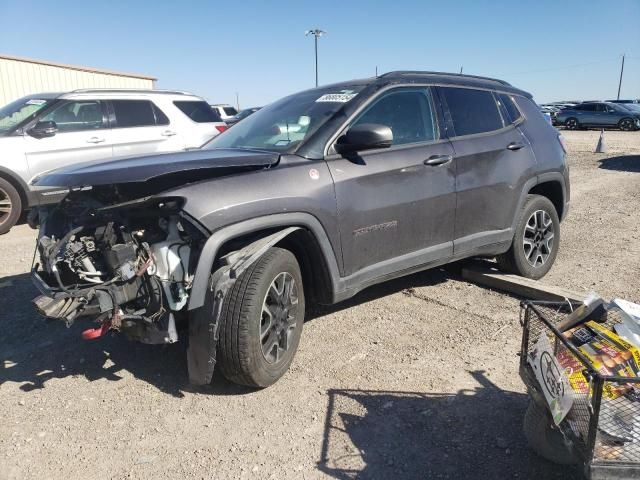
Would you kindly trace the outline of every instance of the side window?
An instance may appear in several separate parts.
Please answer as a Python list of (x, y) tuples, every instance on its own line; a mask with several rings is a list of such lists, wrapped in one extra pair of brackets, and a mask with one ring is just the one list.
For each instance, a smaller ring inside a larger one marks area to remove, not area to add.
[(371, 123), (385, 125), (391, 128), (393, 135), (393, 145), (398, 145), (429, 141), (438, 138), (434, 109), (432, 107), (430, 89), (424, 88), (423, 89), (397, 90), (386, 94), (371, 105), (358, 117), (352, 125)]
[(219, 115), (204, 101), (173, 101), (174, 105), (184, 114), (190, 118), (194, 122), (198, 123), (221, 122)]
[(146, 100), (111, 100), (113, 106), (116, 120), (117, 127), (121, 128), (146, 126), (165, 125), (169, 124), (169, 120), (164, 113), (150, 101)]
[(488, 132), (500, 129), (503, 127), (502, 119), (499, 112), (497, 104), (492, 93), (487, 91), (464, 88), (442, 87), (441, 89), (445, 98), (454, 125), (455, 135), (460, 136)]
[(80, 101), (71, 101), (65, 102), (43, 117), (38, 121), (51, 121), (55, 122), (60, 133), (82, 131), (101, 129), (107, 126), (104, 121), (102, 105), (101, 101), (85, 100)]
[(590, 112), (596, 111), (596, 105), (594, 104), (583, 104), (581, 109), (579, 110), (588, 111), (592, 111)]
[(499, 101), (503, 107), (506, 112), (507, 116), (506, 120), (511, 123), (515, 123), (521, 118), (521, 114), (512, 98), (506, 94), (498, 94)]

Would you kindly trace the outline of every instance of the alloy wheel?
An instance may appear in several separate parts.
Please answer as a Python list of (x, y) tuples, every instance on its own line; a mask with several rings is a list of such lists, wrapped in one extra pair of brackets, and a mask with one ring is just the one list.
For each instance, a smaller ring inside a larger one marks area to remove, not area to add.
[(285, 271), (275, 277), (270, 286), (263, 302), (260, 326), (260, 337), (263, 355), (266, 361), (271, 364), (277, 363), (283, 359), (290, 346), (290, 341), (297, 322), (298, 302), (298, 288), (293, 276)]
[(554, 230), (552, 218), (545, 210), (536, 210), (528, 219), (524, 230), (523, 243), (524, 253), (528, 263), (532, 266), (536, 268), (540, 267), (545, 264), (551, 253), (553, 248)]
[(11, 199), (8, 193), (4, 189), (0, 188), (0, 225), (6, 221), (10, 217), (12, 210), (12, 204)]
[(621, 130), (625, 131), (629, 131), (633, 130), (633, 122), (629, 119), (625, 119), (621, 121), (620, 126)]
[(573, 130), (577, 129), (578, 125), (577, 120), (572, 118), (572, 119), (567, 120), (566, 125), (566, 126), (569, 130)]

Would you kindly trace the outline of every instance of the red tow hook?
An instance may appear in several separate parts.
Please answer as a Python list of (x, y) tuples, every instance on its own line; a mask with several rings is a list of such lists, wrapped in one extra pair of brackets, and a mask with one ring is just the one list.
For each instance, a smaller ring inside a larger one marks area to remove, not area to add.
[(111, 320), (106, 320), (102, 322), (101, 326), (96, 328), (84, 330), (81, 335), (84, 340), (91, 340), (96, 339), (106, 334), (109, 330), (111, 326)]

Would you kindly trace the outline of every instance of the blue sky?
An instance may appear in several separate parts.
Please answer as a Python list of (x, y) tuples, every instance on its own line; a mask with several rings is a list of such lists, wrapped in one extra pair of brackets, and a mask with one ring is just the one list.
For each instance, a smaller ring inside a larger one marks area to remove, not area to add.
[(235, 103), (235, 92), (239, 93), (241, 107), (265, 104), (287, 94), (314, 86), (313, 38), (304, 36), (305, 30), (318, 27), (329, 32), (320, 40), (319, 55), (320, 84), (374, 75), (376, 65), (380, 72), (401, 69), (414, 69), (457, 72), (463, 64), (465, 73), (499, 77), (533, 93), (538, 102), (566, 99), (593, 99), (616, 98), (621, 53), (627, 53), (621, 97), (640, 98), (640, 0), (488, 1), (444, 1), (396, 0), (383, 2), (367, 1), (288, 1), (113, 1), (104, 2), (0, 0), (0, 53), (158, 76), (157, 88), (176, 88), (200, 94), (213, 102)]

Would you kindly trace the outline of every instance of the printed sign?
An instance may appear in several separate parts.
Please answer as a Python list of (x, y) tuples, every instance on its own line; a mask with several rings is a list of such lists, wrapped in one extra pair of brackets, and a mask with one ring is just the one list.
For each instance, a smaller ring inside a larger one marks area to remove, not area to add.
[(38, 106), (42, 105), (46, 103), (46, 100), (36, 99), (31, 99), (26, 102), (27, 105), (38, 105)]
[(554, 421), (558, 426), (565, 417), (573, 405), (573, 391), (570, 386), (566, 376), (554, 355), (548, 337), (543, 333), (539, 338), (534, 349), (528, 356), (528, 363), (531, 366), (540, 385), (550, 409)]
[(317, 99), (315, 103), (328, 102), (341, 103), (345, 103), (349, 101), (357, 95), (356, 93), (336, 93), (332, 94), (326, 94)]

